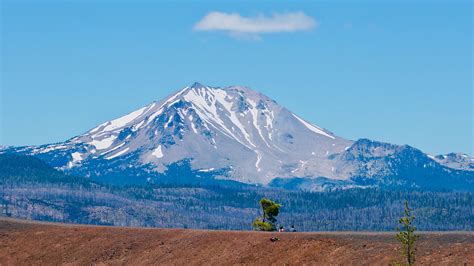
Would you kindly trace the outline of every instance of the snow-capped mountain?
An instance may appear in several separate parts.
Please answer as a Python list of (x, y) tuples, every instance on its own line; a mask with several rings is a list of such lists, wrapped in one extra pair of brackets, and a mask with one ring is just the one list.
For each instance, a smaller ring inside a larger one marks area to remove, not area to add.
[[(214, 177), (248, 183), (267, 184), (276, 178), (314, 177), (323, 177), (332, 180), (350, 180), (355, 177), (378, 178), (395, 175), (404, 165), (398, 156), (408, 147), (365, 141), (355, 142), (338, 137), (331, 132), (307, 121), (286, 109), (264, 95), (245, 87), (234, 86), (223, 88), (206, 86), (196, 83), (175, 93), (162, 101), (152, 103), (115, 120), (108, 121), (83, 134), (62, 143), (31, 147), (10, 148), (5, 150), (38, 156), (57, 168), (94, 177), (115, 173), (133, 173), (132, 175), (151, 175), (164, 172), (174, 163), (184, 161), (189, 162), (191, 169), (198, 173), (214, 173)], [(465, 164), (458, 164), (429, 157), (416, 149), (410, 147), (426, 160), (425, 165), (413, 166), (424, 168), (436, 167), (453, 171), (466, 170)], [(409, 159), (416, 161), (418, 157)]]
[(469, 157), (467, 154), (461, 153), (449, 153), (449, 154), (433, 156), (430, 155), (429, 157), (434, 160), (441, 164), (442, 164), (451, 168), (474, 171), (474, 159)]

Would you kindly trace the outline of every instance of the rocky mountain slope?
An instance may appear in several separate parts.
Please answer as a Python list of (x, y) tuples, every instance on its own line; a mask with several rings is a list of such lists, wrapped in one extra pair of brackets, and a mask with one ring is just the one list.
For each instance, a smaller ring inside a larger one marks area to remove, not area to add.
[(321, 127), (311, 124), (264, 95), (245, 87), (234, 86), (225, 88), (204, 86), (196, 82), (161, 101), (152, 103), (115, 120), (108, 121), (83, 134), (61, 143), (37, 146), (7, 148), (3, 151), (37, 156), (56, 168), (90, 177), (122, 175), (126, 178), (145, 178), (149, 181), (164, 176), (173, 164), (185, 162), (195, 176), (204, 175), (219, 179), (228, 179), (246, 183), (267, 184), (276, 178), (299, 178), (336, 180), (345, 186), (381, 184), (423, 186), (435, 179), (437, 184), (448, 178), (454, 178), (462, 183), (466, 181), (472, 187), (473, 179), (473, 159), (466, 156), (433, 157), (409, 146), (400, 146), (366, 140), (352, 141), (344, 139)]

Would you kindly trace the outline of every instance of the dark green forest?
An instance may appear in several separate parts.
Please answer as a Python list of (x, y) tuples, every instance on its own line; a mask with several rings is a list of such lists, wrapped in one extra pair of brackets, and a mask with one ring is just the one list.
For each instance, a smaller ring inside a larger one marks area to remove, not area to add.
[(416, 218), (415, 224), (419, 230), (474, 230), (474, 207), (473, 193), (448, 191), (384, 190), (371, 188), (338, 190), (323, 192), (310, 192), (251, 186), (241, 186), (184, 184), (178, 185), (151, 184), (144, 186), (113, 186), (92, 182), (86, 178), (67, 175), (50, 167), (36, 158), (10, 155), (0, 155), (0, 191), (2, 215), (37, 220), (89, 224), (154, 227), (251, 230), (253, 221), (260, 213), (259, 200), (264, 197), (272, 199), (281, 204), (278, 220), (279, 225), (287, 226), (294, 225), (298, 231), (359, 230), (377, 230), (392, 231), (396, 228), (398, 219), (403, 213), (403, 203), (408, 200)]

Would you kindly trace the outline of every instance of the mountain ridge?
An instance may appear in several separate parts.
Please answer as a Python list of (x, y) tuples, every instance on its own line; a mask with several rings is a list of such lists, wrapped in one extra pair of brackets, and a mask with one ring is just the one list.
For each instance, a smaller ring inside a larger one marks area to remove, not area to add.
[[(400, 171), (406, 165), (411, 165), (413, 173), (418, 168), (430, 169), (444, 176), (450, 176), (450, 170), (464, 172), (471, 183), (474, 168), (473, 159), (467, 156), (453, 155), (443, 157), (427, 155), (419, 150), (406, 145), (402, 146), (362, 139), (356, 141), (346, 140), (323, 128), (306, 121), (265, 95), (246, 87), (239, 86), (219, 87), (209, 87), (196, 82), (159, 101), (155, 101), (126, 115), (103, 123), (82, 134), (61, 143), (45, 145), (7, 148), (3, 151), (38, 156), (54, 167), (91, 177), (105, 175), (111, 172), (137, 171), (134, 175), (163, 175), (170, 164), (189, 159), (191, 169), (202, 172), (216, 173), (215, 178), (233, 180), (245, 183), (267, 184), (276, 178), (315, 178), (319, 177), (350, 182), (355, 178), (376, 179), (378, 183), (387, 176), (402, 178)], [(420, 160), (425, 164), (413, 164), (403, 156), (415, 161)]]

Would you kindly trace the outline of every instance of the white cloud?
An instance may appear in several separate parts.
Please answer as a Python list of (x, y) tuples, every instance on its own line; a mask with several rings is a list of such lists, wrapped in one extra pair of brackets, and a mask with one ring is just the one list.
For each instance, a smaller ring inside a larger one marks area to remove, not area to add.
[(270, 33), (291, 32), (309, 30), (313, 29), (319, 25), (316, 20), (302, 12), (284, 13), (277, 13), (270, 16), (259, 15), (254, 17), (243, 17), (237, 13), (210, 12), (194, 26), (194, 30), (201, 31), (220, 31), (228, 33), (234, 37), (255, 38), (259, 38), (260, 34)]

